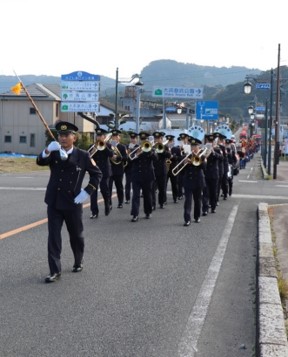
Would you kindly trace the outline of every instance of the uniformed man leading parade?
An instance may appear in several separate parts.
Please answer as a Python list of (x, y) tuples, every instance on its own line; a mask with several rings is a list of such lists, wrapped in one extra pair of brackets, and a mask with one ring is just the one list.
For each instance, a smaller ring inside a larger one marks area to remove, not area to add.
[[(74, 257), (74, 263), (72, 271), (76, 273), (82, 271), (83, 267), (84, 243), (82, 218), (83, 210), (82, 203), (94, 192), (102, 177), (102, 173), (96, 164), (90, 157), (88, 152), (75, 147), (74, 144), (77, 139), (76, 133), (78, 129), (76, 126), (68, 122), (61, 121), (57, 123), (55, 127), (58, 133), (58, 138), (59, 142), (53, 140), (44, 151), (38, 156), (36, 161), (38, 165), (42, 166), (49, 165), (50, 169), (50, 177), (45, 196), (45, 201), (47, 205), (48, 225), (48, 261), (50, 273), (45, 280), (46, 283), (51, 283), (57, 281), (61, 275), (61, 259), (62, 241), (61, 230), (64, 222), (66, 224)], [(83, 189), (81, 188), (86, 171), (90, 176), (88, 185)]]

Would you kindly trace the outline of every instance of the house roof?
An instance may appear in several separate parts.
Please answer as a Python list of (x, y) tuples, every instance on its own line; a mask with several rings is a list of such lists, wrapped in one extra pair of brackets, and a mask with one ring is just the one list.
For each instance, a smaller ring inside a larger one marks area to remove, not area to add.
[[(57, 101), (61, 101), (61, 88), (59, 84), (46, 84), (35, 83), (25, 86), (27, 89), (31, 97), (35, 97), (48, 100)], [(20, 95), (15, 94), (10, 89), (10, 91), (0, 94), (0, 98), (14, 98), (18, 97), (22, 98), (27, 96), (24, 90), (21, 91)], [(110, 103), (106, 100), (100, 99), (100, 105), (113, 112), (114, 112), (115, 108), (115, 104)], [(125, 109), (120, 106), (117, 110), (118, 114), (123, 115), (129, 113)]]

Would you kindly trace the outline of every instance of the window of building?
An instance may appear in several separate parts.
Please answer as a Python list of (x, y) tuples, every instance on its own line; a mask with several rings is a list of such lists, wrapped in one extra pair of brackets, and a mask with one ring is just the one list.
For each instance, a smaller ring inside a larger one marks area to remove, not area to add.
[(26, 143), (27, 139), (26, 136), (20, 136), (19, 139), (19, 143)]
[(5, 135), (4, 140), (5, 143), (11, 143), (12, 141), (12, 136), (10, 135)]
[(30, 107), (30, 114), (34, 115), (35, 113), (36, 115), (36, 109), (34, 107)]
[(30, 147), (35, 147), (35, 134), (30, 134)]

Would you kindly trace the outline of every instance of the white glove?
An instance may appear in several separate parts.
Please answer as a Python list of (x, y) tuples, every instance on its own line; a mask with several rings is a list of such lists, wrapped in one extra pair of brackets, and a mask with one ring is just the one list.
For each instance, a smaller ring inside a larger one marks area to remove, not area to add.
[(49, 152), (53, 151), (57, 151), (61, 149), (61, 144), (60, 146), (59, 142), (55, 141), (53, 141), (48, 145), (47, 149)]
[(81, 192), (75, 197), (74, 202), (76, 204), (81, 204), (87, 200), (90, 196), (84, 189), (81, 189)]

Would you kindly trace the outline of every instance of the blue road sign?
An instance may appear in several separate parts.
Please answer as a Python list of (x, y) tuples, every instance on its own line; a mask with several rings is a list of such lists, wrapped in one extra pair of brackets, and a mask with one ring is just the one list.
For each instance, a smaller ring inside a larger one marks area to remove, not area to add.
[(269, 89), (271, 88), (270, 83), (266, 83), (266, 82), (264, 83), (256, 83), (256, 89)]
[(196, 104), (196, 119), (199, 120), (217, 120), (218, 118), (218, 102), (216, 101), (197, 101)]

